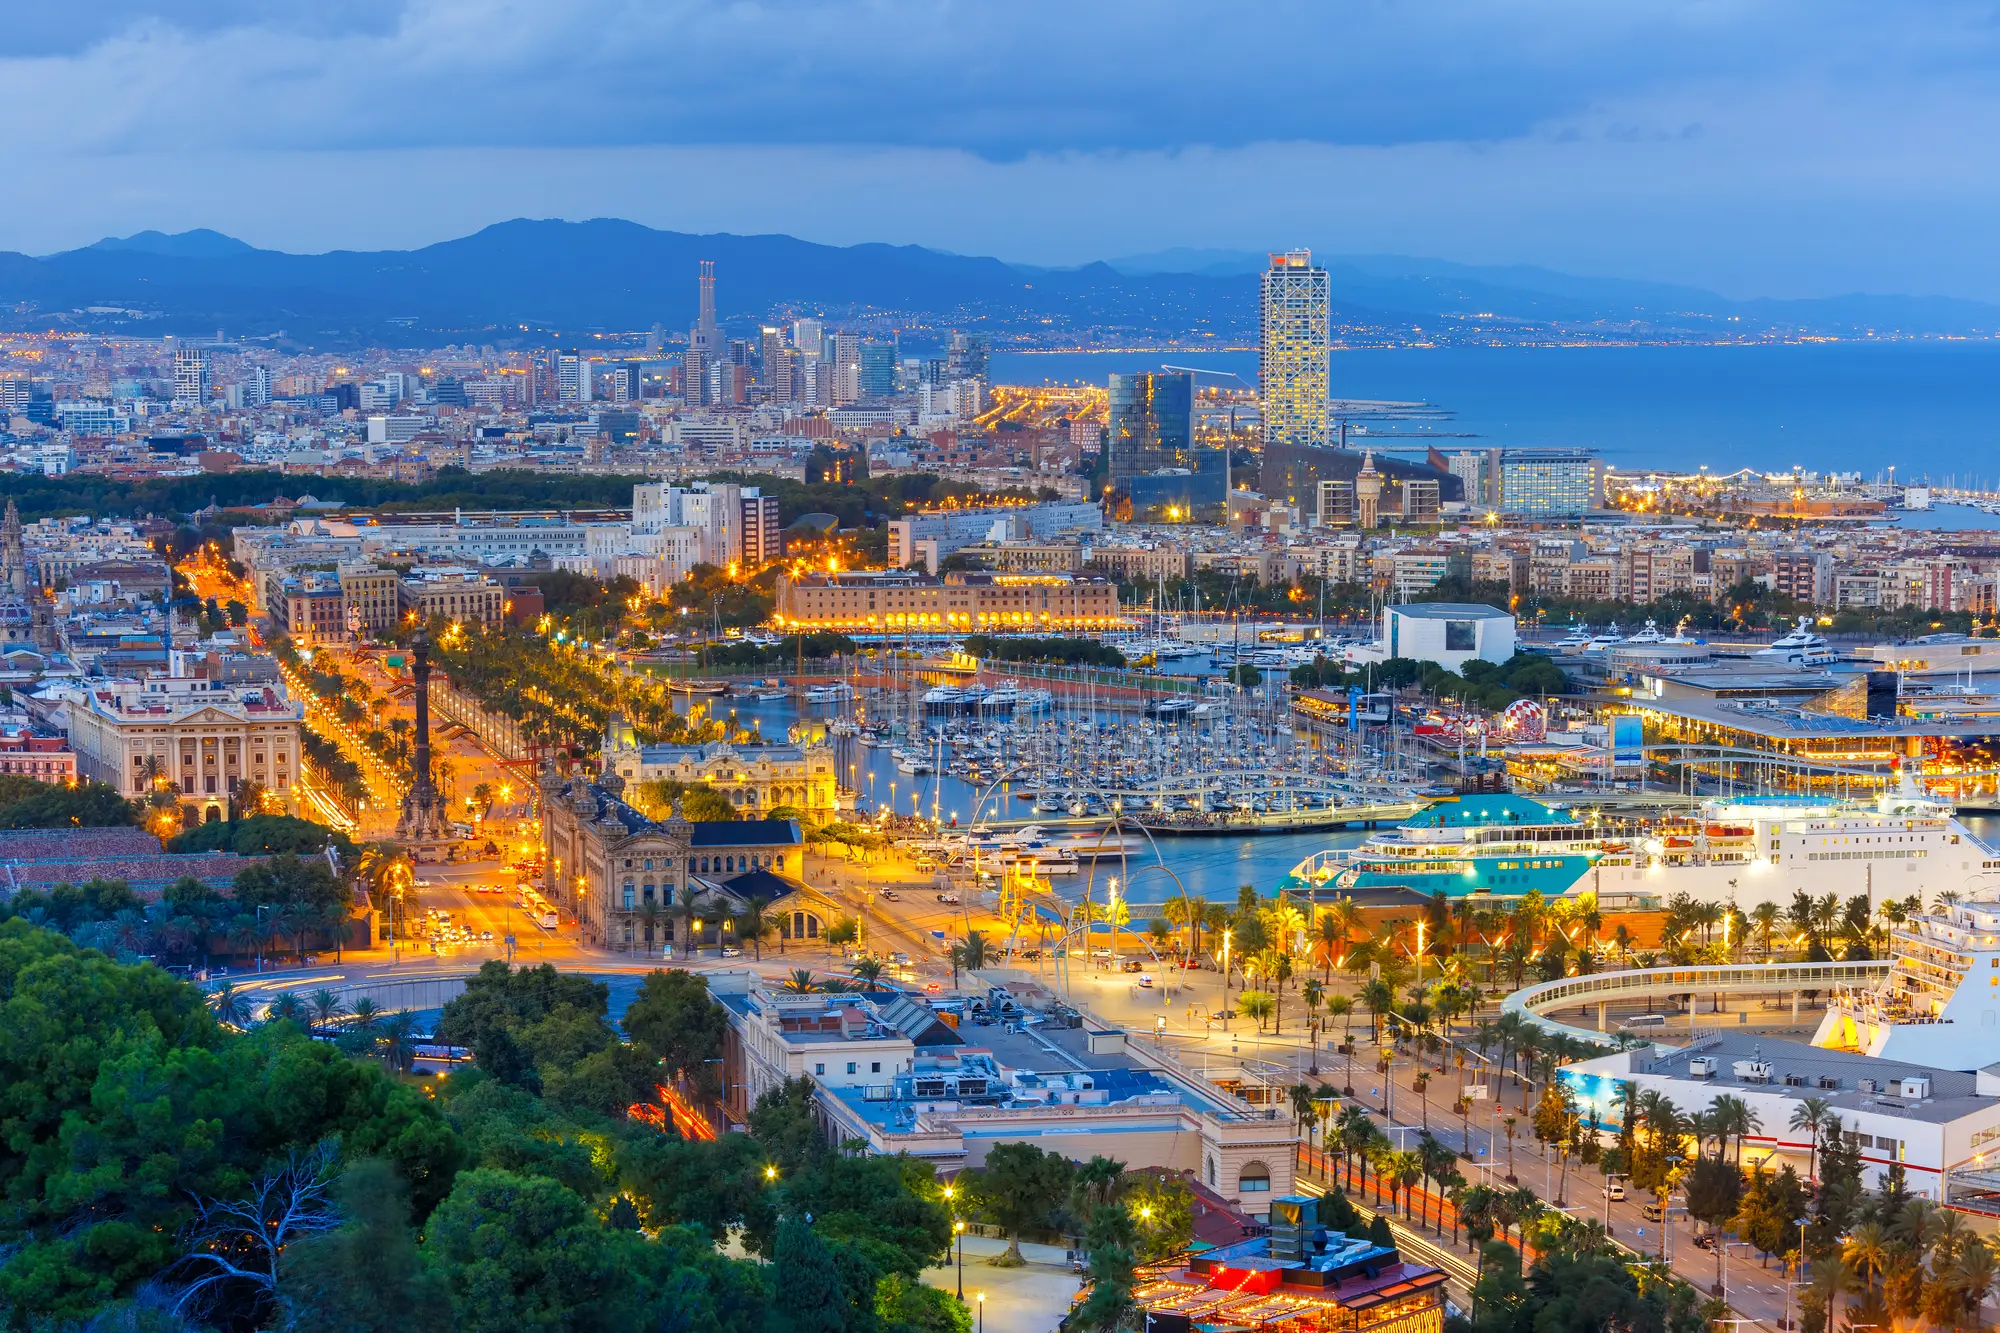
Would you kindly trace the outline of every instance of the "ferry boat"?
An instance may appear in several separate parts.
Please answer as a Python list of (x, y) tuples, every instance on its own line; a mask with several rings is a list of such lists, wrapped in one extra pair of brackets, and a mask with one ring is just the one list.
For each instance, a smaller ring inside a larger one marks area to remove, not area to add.
[(1794, 666), (1823, 666), (1832, 664), (1837, 658), (1826, 641), (1809, 628), (1810, 617), (1800, 616), (1794, 629), (1754, 655), (1759, 660), (1774, 659)]
[(2000, 859), (1955, 819), (1951, 805), (1917, 793), (1906, 777), (1900, 787), (1867, 804), (1778, 798), (1714, 800), (1689, 814), (1622, 831), (1519, 795), (1471, 795), (1442, 799), (1393, 830), (1376, 833), (1358, 847), (1322, 851), (1295, 866), (1285, 887), (1313, 900), (1332, 900), (1358, 889), (1400, 887), (1421, 895), (1520, 897), (1532, 890), (1548, 898), (1591, 892), (1605, 908), (1660, 905), (1679, 894), (1749, 910), (1765, 900), (1788, 905), (1796, 892), (1868, 896), (1872, 905), (1961, 888), (1985, 866), (2000, 873)]
[(1980, 1070), (2000, 1060), (2000, 982), (2000, 900), (2000, 885), (1982, 890), (1974, 901), (1939, 904), (1910, 914), (1892, 933), (1892, 966), (1876, 986), (1834, 989), (1812, 1045), (1942, 1069)]

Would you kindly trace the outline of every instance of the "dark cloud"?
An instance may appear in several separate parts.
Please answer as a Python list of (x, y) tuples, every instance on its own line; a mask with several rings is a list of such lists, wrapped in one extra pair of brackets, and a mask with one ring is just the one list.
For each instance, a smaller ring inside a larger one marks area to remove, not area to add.
[[(886, 145), (961, 149), (999, 160), (1036, 152), (1166, 150), (1292, 140), (1355, 145), (1503, 141), (1610, 103), (1639, 104), (1691, 90), (1724, 102), (1737, 90), (1819, 77), (1881, 86), (1899, 79), (1987, 80), (1999, 49), (1991, 5), (1938, 3), (1886, 10), (1852, 1), (1521, 0), (1517, 3), (1275, 0), (1245, 7), (1175, 0), (948, 2), (941, 0), (572, 0), (556, 5), (467, 0), (269, 5), (229, 0), (170, 7), (115, 0), (75, 21), (43, 18), (27, 49), (59, 43), (87, 85), (93, 62), (114, 69), (129, 45), (185, 75), (180, 92), (220, 141), (265, 147), (740, 143)], [(149, 107), (133, 103), (120, 127), (116, 84), (104, 88), (105, 133), (121, 147), (167, 129)], [(1682, 133), (1686, 119), (1624, 126), (1626, 135)]]

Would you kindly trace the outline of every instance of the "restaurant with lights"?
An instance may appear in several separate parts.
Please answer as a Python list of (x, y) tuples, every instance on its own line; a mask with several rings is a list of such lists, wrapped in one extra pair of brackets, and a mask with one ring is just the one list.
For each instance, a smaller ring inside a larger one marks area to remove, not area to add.
[(1446, 1276), (1436, 1269), (1404, 1261), (1396, 1249), (1326, 1228), (1318, 1219), (1319, 1199), (1290, 1195), (1273, 1201), (1268, 1233), (1192, 1255), (1181, 1268), (1148, 1270), (1134, 1286), (1133, 1298), (1150, 1333), (1236, 1333), (1253, 1329), (1316, 1333), (1442, 1333)]

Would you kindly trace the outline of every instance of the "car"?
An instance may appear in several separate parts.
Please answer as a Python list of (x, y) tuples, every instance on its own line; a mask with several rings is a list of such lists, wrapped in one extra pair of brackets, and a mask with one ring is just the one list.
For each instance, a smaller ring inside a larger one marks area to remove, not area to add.
[(885, 889), (881, 891), (879, 896), (886, 901), (900, 901), (900, 896), (893, 890)]
[(1105, 947), (1093, 948), (1090, 952), (1090, 957), (1094, 959), (1108, 960), (1114, 956), (1112, 949)]
[(1627, 1197), (1623, 1182), (1614, 1180), (1603, 1187), (1603, 1196), (1612, 1201), (1622, 1201)]
[(742, 949), (735, 947), (725, 946), (721, 951), (721, 955), (726, 958), (739, 957), (742, 955)]
[(482, 942), (486, 942), (491, 943), (494, 939), (494, 933), (490, 930), (486, 930), (481, 932), (480, 938)]
[(1149, 974), (1142, 973), (1139, 977), (1137, 983), (1139, 987), (1151, 989), (1155, 986), (1154, 978)]
[(900, 967), (908, 967), (911, 963), (911, 958), (906, 952), (892, 952), (888, 955), (889, 961), (893, 964)]
[(1699, 1233), (1693, 1239), (1693, 1244), (1699, 1248), (1713, 1251), (1717, 1243), (1717, 1237), (1712, 1233)]
[(950, 906), (960, 905), (961, 901), (959, 894), (954, 893), (939, 893), (935, 895), (937, 902)]
[(931, 981), (924, 983), (923, 990), (924, 994), (940, 994), (943, 988), (940, 982)]
[(1144, 965), (1143, 961), (1138, 959), (1125, 959), (1120, 964), (1120, 971), (1126, 973), (1138, 973), (1143, 971)]
[(1642, 1205), (1642, 1215), (1646, 1220), (1657, 1222), (1664, 1220), (1664, 1206), (1657, 1202), (1648, 1202)]

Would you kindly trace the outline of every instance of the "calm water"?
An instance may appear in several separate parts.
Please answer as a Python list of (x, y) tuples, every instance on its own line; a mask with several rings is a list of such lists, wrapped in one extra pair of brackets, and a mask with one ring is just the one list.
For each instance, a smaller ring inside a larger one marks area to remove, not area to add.
[[(1142, 870), (1143, 865), (1166, 864), (1191, 894), (1215, 902), (1234, 903), (1239, 885), (1250, 884), (1267, 896), (1296, 863), (1325, 847), (1358, 845), (1364, 832), (1332, 832), (1243, 837), (1159, 838), (1158, 853), (1132, 851), (1122, 870), (1110, 860), (1099, 863), (1092, 896), (1101, 900), (1113, 875), (1130, 884), (1129, 902), (1154, 905), (1179, 895), (1173, 880), (1161, 872)], [(927, 818), (933, 811), (948, 824), (955, 815), (961, 827), (972, 823), (978, 794), (967, 782), (948, 776), (911, 776), (896, 770), (889, 749), (856, 746), (852, 750), (853, 772), (847, 777), (866, 807), (893, 808), (907, 815), (915, 808)], [(792, 700), (722, 700), (717, 707), (725, 714), (733, 709), (746, 726), (754, 718), (762, 735), (782, 739), (799, 714)], [(1030, 802), (1003, 793), (989, 798), (982, 812), (985, 818), (1025, 818), (1031, 816)], [(1090, 870), (1087, 864), (1072, 885), (1060, 877), (1054, 887), (1065, 896), (1079, 896)]]
[[(1332, 393), (1339, 398), (1429, 402), (1454, 413), (1450, 422), (1386, 422), (1371, 429), (1405, 436), (1399, 444), (1593, 447), (1619, 467), (1790, 468), (1859, 472), (1870, 479), (1895, 464), (1898, 475), (2000, 484), (2000, 342), (1929, 342), (1736, 347), (1460, 348), (1340, 351), (1332, 354)], [(1254, 386), (1257, 355), (1242, 353), (995, 353), (991, 377), (998, 383), (1104, 383), (1107, 373), (1158, 369), (1163, 364), (1236, 372)]]

